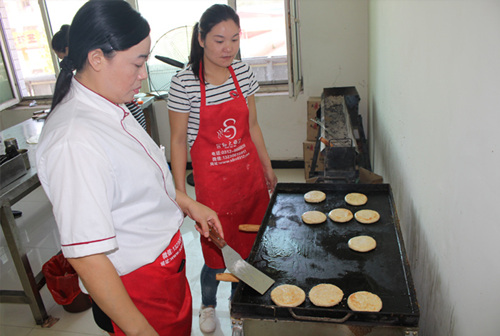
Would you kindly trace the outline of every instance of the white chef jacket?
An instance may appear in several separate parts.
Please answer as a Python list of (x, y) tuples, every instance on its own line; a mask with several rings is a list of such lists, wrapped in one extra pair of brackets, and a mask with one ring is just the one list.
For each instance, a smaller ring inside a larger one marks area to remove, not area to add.
[(124, 275), (155, 260), (167, 246), (183, 221), (184, 215), (175, 201), (176, 194), (169, 167), (161, 150), (137, 122), (124, 105), (117, 105), (85, 87), (73, 78), (70, 91), (51, 113), (42, 131), (36, 152), (38, 176), (43, 187), (53, 206), (53, 210), (60, 234), (63, 254), (69, 259), (100, 253), (106, 253), (120, 275)]

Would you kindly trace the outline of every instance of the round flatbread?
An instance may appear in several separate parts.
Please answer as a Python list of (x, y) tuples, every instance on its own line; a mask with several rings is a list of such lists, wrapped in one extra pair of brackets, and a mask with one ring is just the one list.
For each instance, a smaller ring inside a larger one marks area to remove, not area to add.
[(365, 209), (364, 210), (360, 210), (355, 213), (354, 216), (357, 221), (364, 224), (371, 224), (376, 222), (380, 219), (380, 215), (377, 211)]
[(324, 192), (316, 190), (312, 190), (304, 194), (304, 200), (309, 203), (319, 203), (325, 200), (326, 199), (326, 195)]
[(361, 193), (350, 193), (346, 195), (344, 199), (346, 203), (354, 206), (358, 206), (366, 204), (368, 199), (367, 196)]
[(327, 217), (323, 212), (317, 211), (308, 211), (302, 214), (302, 220), (307, 224), (320, 224), (326, 221)]
[(293, 285), (284, 284), (277, 287), (272, 290), (270, 294), (272, 300), (276, 305), (284, 307), (296, 307), (303, 303), (305, 299), (305, 293), (300, 287)]
[(360, 252), (367, 252), (372, 250), (376, 248), (376, 243), (375, 239), (369, 236), (363, 235), (361, 236), (357, 236), (350, 239), (349, 238), (348, 244), (349, 248), (350, 248), (355, 251)]
[(376, 295), (370, 292), (364, 291), (360, 291), (354, 293), (349, 296), (347, 302), (350, 309), (354, 311), (358, 311), (377, 312), (382, 309), (382, 300)]
[(334, 285), (330, 284), (319, 284), (312, 288), (309, 292), (309, 298), (312, 303), (317, 306), (322, 307), (331, 307), (337, 305), (342, 299), (344, 294), (342, 290), (338, 287)]
[(329, 214), (328, 215), (329, 218), (335, 222), (342, 223), (344, 223), (350, 221), (353, 217), (353, 215), (351, 211), (347, 209), (343, 208), (338, 208), (331, 210)]

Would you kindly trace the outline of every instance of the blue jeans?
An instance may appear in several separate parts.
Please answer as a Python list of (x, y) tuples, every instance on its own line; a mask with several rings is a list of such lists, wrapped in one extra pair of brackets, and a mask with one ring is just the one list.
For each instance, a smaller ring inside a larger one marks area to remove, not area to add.
[[(205, 263), (201, 272), (200, 279), (201, 285), (202, 303), (203, 307), (210, 306), (216, 307), (217, 303), (217, 299), (216, 296), (219, 283), (215, 278), (217, 273), (223, 273), (226, 268), (218, 269), (209, 268)], [(238, 283), (236, 282), (232, 282), (231, 295), (231, 299), (235, 291)]]

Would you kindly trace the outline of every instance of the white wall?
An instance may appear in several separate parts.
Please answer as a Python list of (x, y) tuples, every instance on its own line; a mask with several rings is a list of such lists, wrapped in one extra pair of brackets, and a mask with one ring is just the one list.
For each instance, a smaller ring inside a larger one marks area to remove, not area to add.
[(500, 226), (498, 212), (500, 205), (500, 134), (498, 130), (500, 123), (500, 1), (489, 0), (430, 1), (394, 0), (371, 0), (370, 5), (370, 119), (372, 153), (375, 171), (383, 175), (393, 188), (421, 309), (421, 335), (499, 335), (498, 323), (500, 296), (500, 273), (499, 248)]
[[(289, 98), (288, 93), (283, 95), (257, 95), (256, 100), (258, 115), (258, 119), (262, 129), (268, 150), (272, 160), (288, 160), (303, 159), (303, 148), (302, 143), (306, 138), (306, 107), (308, 96), (320, 96), (324, 88), (338, 86), (355, 86), (361, 98), (359, 109), (366, 121), (368, 101), (368, 0), (299, 0), (301, 46), (304, 83), (304, 92), (295, 100)], [(169, 137), (168, 118), (164, 102), (155, 104), (155, 109), (160, 126), (160, 140), (168, 149)]]

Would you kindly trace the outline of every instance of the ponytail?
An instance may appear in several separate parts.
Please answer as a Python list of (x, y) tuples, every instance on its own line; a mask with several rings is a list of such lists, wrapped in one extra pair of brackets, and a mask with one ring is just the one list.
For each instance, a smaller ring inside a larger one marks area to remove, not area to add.
[(72, 61), (66, 56), (60, 63), (61, 70), (58, 76), (55, 86), (54, 93), (51, 105), (51, 112), (55, 107), (64, 97), (68, 92), (71, 84), (71, 80), (73, 76), (73, 70), (75, 70), (75, 67)]
[(196, 23), (193, 29), (192, 37), (191, 42), (191, 49), (189, 59), (189, 63), (191, 66), (195, 77), (201, 80), (203, 78), (199, 78), (200, 65), (204, 55), (204, 50), (199, 43), (198, 37), (199, 35), (199, 23)]

